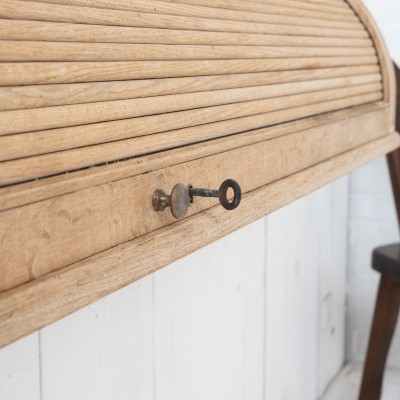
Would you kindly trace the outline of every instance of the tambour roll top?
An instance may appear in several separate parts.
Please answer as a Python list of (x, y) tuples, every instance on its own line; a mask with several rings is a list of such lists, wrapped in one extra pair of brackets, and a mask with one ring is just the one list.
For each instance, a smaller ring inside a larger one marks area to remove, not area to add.
[(382, 75), (374, 44), (355, 12), (343, 1), (314, 2), (304, 1), (217, 1), (213, 0), (145, 1), (50, 0), (41, 2), (6, 0), (1, 3), (0, 92), (1, 123), (0, 128), (0, 184), (4, 186), (150, 153), (345, 108), (382, 100)]
[[(289, 202), (366, 162), (397, 147), (399, 138), (393, 133), (394, 84), (392, 67), (380, 34), (359, 1), (329, 0), (44, 0), (38, 1), (6, 0), (0, 1), (0, 273), (0, 346), (31, 332)], [(216, 206), (216, 199), (195, 200), (183, 223), (152, 209), (151, 196), (155, 189), (170, 190), (176, 182), (215, 188), (228, 177), (241, 183), (244, 197), (240, 208), (228, 214)], [(218, 226), (208, 230), (210, 217)], [(154, 239), (159, 245), (145, 247)], [(49, 302), (53, 308), (40, 311)], [(22, 306), (29, 296), (29, 305)]]

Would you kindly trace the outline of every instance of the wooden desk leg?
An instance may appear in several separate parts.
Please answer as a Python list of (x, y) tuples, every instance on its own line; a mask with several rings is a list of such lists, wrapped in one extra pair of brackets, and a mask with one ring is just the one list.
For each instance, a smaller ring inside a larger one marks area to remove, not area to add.
[(400, 306), (400, 282), (394, 280), (382, 274), (380, 282), (370, 336), (366, 361), (364, 366), (363, 377), (359, 396), (359, 400), (380, 400), (385, 364), (396, 325)]

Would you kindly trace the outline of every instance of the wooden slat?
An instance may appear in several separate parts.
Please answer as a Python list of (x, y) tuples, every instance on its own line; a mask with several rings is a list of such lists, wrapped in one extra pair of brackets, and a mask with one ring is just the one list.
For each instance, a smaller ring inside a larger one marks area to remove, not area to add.
[(272, 46), (331, 47), (373, 47), (372, 41), (368, 38), (351, 38), (306, 36), (274, 35), (243, 33), (210, 32), (191, 30), (182, 30), (124, 27), (62, 23), (53, 22), (0, 19), (0, 40), (57, 41), (117, 43), (179, 44), (224, 45)]
[[(254, 0), (250, 1), (232, 0), (227, 1), (225, 0), (160, 0), (164, 2), (194, 5), (200, 6), (213, 7), (235, 10), (269, 14), (274, 11), (276, 5), (281, 12), (282, 7), (298, 10), (304, 10), (313, 12), (317, 11), (330, 14), (345, 16), (354, 15), (348, 7), (333, 7), (330, 5), (312, 4), (300, 1), (282, 0), (269, 0), (264, 3), (261, 1)], [(341, 3), (343, 6), (344, 2)]]
[[(170, 15), (152, 14), (80, 7), (41, 3), (39, 8), (36, 2), (13, 0), (1, 0), (0, 5), (0, 17), (5, 18), (89, 24), (126, 26), (152, 28), (179, 29), (206, 31), (276, 34), (281, 35), (346, 37), (351, 38), (367, 38), (368, 34), (364, 29), (354, 30), (331, 28), (327, 27), (329, 20), (323, 27), (317, 19), (297, 18), (293, 21), (293, 17), (273, 16), (275, 23), (285, 17), (286, 25), (274, 23), (259, 23), (253, 22), (231, 21), (181, 16), (176, 15), (172, 17)], [(297, 25), (300, 21), (304, 25)]]
[(206, 60), (186, 61), (120, 62), (42, 63), (0, 63), (0, 85), (4, 86), (84, 82), (137, 79), (215, 75), (256, 72), (281, 71), (304, 69), (330, 68), (334, 67), (376, 65), (378, 60), (374, 55), (365, 57), (331, 57), (284, 59), (237, 60)]
[[(244, 0), (245, 2), (249, 2), (269, 5), (276, 4), (292, 8), (309, 9), (313, 9), (321, 11), (331, 12), (336, 13), (344, 13), (344, 10), (348, 11), (349, 7), (346, 2), (346, 0)], [(342, 10), (337, 11), (337, 8), (341, 8)]]
[[(164, 135), (161, 139), (151, 136), (146, 139), (130, 139), (103, 144), (95, 146), (84, 147), (53, 153), (4, 162), (0, 165), (1, 169), (0, 182), (1, 185), (7, 185), (39, 178), (101, 164), (118, 160), (125, 159), (157, 150), (166, 149), (170, 148), (178, 143), (190, 144), (194, 141), (199, 141), (205, 138), (214, 138), (221, 135), (217, 133), (211, 134), (207, 128), (199, 130), (205, 136), (196, 138), (195, 129), (190, 130), (193, 132), (186, 132), (186, 136), (180, 137), (180, 132), (173, 132), (175, 136)], [(362, 99), (358, 96), (349, 98), (349, 103), (353, 103), (357, 105), (370, 101), (378, 101), (381, 97), (380, 93), (365, 94)], [(266, 119), (263, 124), (268, 126), (271, 115), (266, 115)], [(342, 107), (338, 105), (338, 110)], [(296, 114), (294, 110), (291, 114)], [(326, 104), (322, 104), (322, 109), (325, 105)], [(135, 147), (139, 145), (144, 147)]]
[(342, 0), (298, 0), (295, 2), (311, 4), (327, 5), (335, 7), (344, 8), (348, 8), (346, 1)]
[(189, 45), (136, 44), (102, 43), (49, 42), (35, 41), (10, 41), (2, 40), (0, 48), (0, 62), (12, 62), (16, 61), (23, 62), (46, 61), (142, 61), (153, 60), (157, 61), (168, 60), (200, 60), (243, 59), (312, 57), (357, 56), (375, 56), (374, 48), (367, 47), (353, 48), (330, 47), (332, 48), (320, 47), (246, 46), (223, 46)]
[[(326, 124), (343, 119), (352, 118), (366, 113), (370, 113), (387, 108), (387, 104), (382, 102), (364, 104), (369, 96), (358, 96), (351, 98), (341, 99), (328, 102), (299, 107), (292, 114), (292, 109), (273, 112), (269, 117), (273, 126), (267, 129), (267, 137), (262, 129), (259, 135), (253, 130), (239, 134), (209, 141), (206, 147), (201, 143), (185, 146), (183, 151), (172, 150), (149, 154), (139, 157), (82, 170), (67, 174), (63, 174), (35, 181), (0, 188), (0, 210), (5, 210), (52, 198), (86, 188), (130, 177), (207, 156), (264, 140), (270, 137), (277, 137), (298, 130), (303, 130), (311, 128), (317, 125)], [(243, 131), (245, 125), (249, 129), (261, 128), (265, 124), (266, 114), (261, 114), (242, 118), (242, 125), (237, 125), (238, 119), (195, 127), (201, 132), (210, 127), (223, 135)], [(191, 133), (190, 128), (180, 130), (183, 135)], [(281, 123), (292, 119), (297, 120), (295, 125), (291, 122)]]
[[(161, 125), (147, 125), (145, 120), (137, 130), (118, 132), (108, 135), (108, 141), (132, 137), (141, 137), (124, 144), (114, 144), (109, 147), (110, 155), (129, 145), (129, 157), (162, 150), (236, 133), (242, 132), (251, 129), (259, 128), (267, 124), (275, 124), (313, 115), (316, 111), (323, 112), (335, 110), (347, 106), (352, 106), (364, 103), (369, 100), (378, 100), (377, 95), (370, 95), (366, 97), (359, 96), (319, 103), (317, 108), (315, 104), (260, 114), (237, 118), (219, 122), (213, 122), (206, 124), (161, 132), (166, 129)], [(0, 148), (2, 161), (66, 150), (99, 143), (99, 138), (93, 135), (79, 136), (79, 128), (76, 136), (51, 141), (58, 133), (62, 134), (63, 130), (40, 133), (32, 133), (6, 136), (0, 137)], [(159, 132), (157, 135), (150, 134), (152, 128)], [(44, 173), (42, 169), (40, 173), (36, 170), (39, 175)], [(33, 173), (32, 166), (28, 169)], [(30, 163), (30, 159), (25, 162)], [(0, 163), (0, 171), (2, 167)]]
[[(299, 132), (196, 160), (102, 186), (97, 186), (54, 199), (0, 213), (0, 230), (2, 234), (0, 245), (1, 258), (8, 261), (0, 266), (0, 290), (4, 290), (45, 274), (172, 223), (174, 219), (169, 212), (157, 213), (152, 209), (151, 196), (156, 188), (168, 190), (177, 182), (215, 188), (228, 175), (239, 182), (245, 193), (303, 169), (386, 134), (387, 130), (387, 112), (377, 112)], [(188, 215), (193, 215), (217, 203), (217, 198), (192, 203)], [(74, 249), (74, 252), (64, 252), (65, 248)], [(25, 243), (22, 248), (17, 243)]]
[[(262, 104), (258, 101), (274, 97), (271, 101), (276, 105), (276, 109), (289, 108), (293, 104), (301, 101), (302, 105), (339, 97), (345, 97), (364, 93), (377, 92), (383, 89), (378, 76), (374, 77), (371, 83), (365, 83), (365, 77), (356, 77), (341, 78), (313, 81), (297, 82), (282, 84), (192, 93), (123, 100), (31, 109), (6, 111), (0, 112), (0, 136), (9, 134), (65, 127), (131, 118), (150, 115), (175, 112), (204, 107), (220, 106), (225, 104), (242, 103), (234, 107), (241, 108), (243, 113), (249, 107), (242, 102), (249, 102), (257, 108), (257, 104)], [(292, 99), (283, 98), (283, 96), (306, 93)], [(223, 114), (222, 109), (218, 108), (221, 112), (221, 120)], [(250, 115), (257, 113), (250, 111)]]
[(115, 100), (196, 92), (203, 91), (274, 84), (358, 75), (362, 79), (374, 79), (379, 72), (379, 67), (375, 65), (365, 66), (302, 70), (244, 74), (235, 74), (174, 78), (136, 80), (86, 83), (0, 87), (0, 111), (27, 108), (32, 108)]
[[(63, 138), (57, 138), (57, 132), (51, 131), (39, 136), (34, 134), (22, 135), (17, 143), (5, 137), (5, 144), (9, 144), (10, 148), (20, 151), (21, 146), (27, 146), (30, 153), (33, 149), (40, 153), (51, 150), (55, 152), (55, 148), (64, 146), (68, 150), (19, 160), (0, 163), (1, 173), (1, 183), (8, 184), (51, 175), (112, 161), (134, 157), (145, 154), (202, 141), (265, 126), (269, 124), (278, 123), (314, 115), (319, 112), (325, 112), (353, 106), (363, 104), (367, 101), (373, 102), (382, 98), (378, 93), (352, 97), (292, 108), (285, 110), (269, 112), (219, 122), (179, 129), (169, 130), (162, 134), (138, 137), (122, 141), (115, 141), (97, 146), (82, 147), (90, 140), (98, 144), (98, 138), (94, 137), (83, 139), (79, 128), (72, 132), (76, 135)], [(158, 121), (150, 121), (149, 125), (145, 119), (141, 124), (141, 130), (147, 133), (154, 125), (156, 130), (166, 131), (164, 126)], [(126, 135), (135, 136), (129, 130)], [(220, 120), (219, 115), (213, 120)], [(50, 143), (45, 147), (42, 143)], [(54, 144), (49, 141), (54, 138)], [(12, 139), (19, 139), (15, 135)], [(70, 150), (73, 146), (76, 150)], [(45, 149), (40, 148), (41, 144)], [(69, 144), (73, 142), (74, 146)]]
[[(321, 0), (323, 1), (313, 1), (313, 2), (306, 0), (307, 1), (295, 0), (244, 0), (245, 3), (252, 3), (261, 4), (267, 6), (275, 5), (298, 9), (319, 11), (324, 12), (342, 15), (348, 15), (349, 11), (349, 8), (345, 0), (337, 1)], [(162, 0), (167, 1), (169, 0)]]
[[(147, 0), (136, 0), (133, 2), (130, 0), (109, 1), (99, 0), (38, 0), (38, 2), (43, 3), (80, 6), (86, 7), (144, 13), (159, 14), (179, 16), (209, 18), (223, 20), (256, 22), (261, 23), (274, 23), (273, 20), (267, 18), (265, 14), (231, 10), (220, 10), (208, 7), (194, 6), (183, 4), (173, 4), (161, 1)], [(317, 18), (326, 20), (341, 21), (358, 22), (357, 17), (349, 11), (343, 11), (338, 14), (324, 11), (304, 10), (273, 5), (269, 5), (269, 13), (273, 15), (278, 15), (300, 17), (307, 17), (311, 19)]]
[[(400, 144), (398, 135), (390, 135), (338, 156), (305, 170), (253, 191), (243, 196), (243, 208), (239, 218), (237, 214), (228, 213), (218, 206), (180, 222), (152, 233), (70, 266), (62, 270), (9, 291), (0, 294), (0, 348), (69, 314), (171, 263), (228, 234), (297, 199), (381, 155), (390, 151)], [(203, 229), (207, 231), (207, 235), (199, 234)]]

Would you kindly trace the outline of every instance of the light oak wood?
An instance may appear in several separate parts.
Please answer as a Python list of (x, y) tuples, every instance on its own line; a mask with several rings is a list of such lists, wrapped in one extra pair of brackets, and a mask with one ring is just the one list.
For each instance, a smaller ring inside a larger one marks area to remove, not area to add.
[[(265, 14), (231, 10), (219, 10), (215, 8), (188, 5), (184, 4), (172, 4), (167, 2), (150, 0), (137, 0), (133, 2), (129, 0), (110, 1), (96, 0), (37, 0), (44, 3), (69, 5), (116, 10), (120, 10), (134, 12), (160, 14), (190, 17), (210, 18), (223, 20), (256, 22), (263, 23), (269, 23), (274, 22), (265, 17)], [(292, 8), (273, 5), (269, 5), (269, 13), (278, 15), (314, 18), (319, 18), (328, 20), (349, 21), (353, 22), (358, 21), (356, 16), (352, 13), (348, 11), (343, 11), (338, 14), (325, 11), (303, 10)], [(279, 23), (276, 19), (274, 23)]]
[[(244, 207), (239, 218), (217, 206), (184, 220), (80, 262), (65, 268), (60, 271), (0, 294), (0, 348), (77, 310), (104, 296), (133, 282), (214, 241), (297, 199), (382, 154), (390, 151), (400, 145), (398, 135), (388, 135), (380, 139), (369, 143), (271, 184), (257, 189), (244, 195), (243, 200)], [(198, 235), (202, 229), (207, 230), (207, 235)]]
[[(0, 246), (0, 253), (7, 263), (0, 266), (0, 290), (5, 290), (122, 243), (172, 223), (174, 219), (170, 212), (157, 213), (152, 209), (151, 196), (157, 188), (169, 191), (178, 182), (204, 187), (216, 187), (228, 176), (241, 183), (243, 194), (318, 163), (384, 135), (387, 131), (387, 115), (385, 111), (378, 111), (357, 117), (317, 127), (202, 158), (123, 180), (89, 188), (54, 199), (2, 212), (0, 216), (0, 230), (3, 234)], [(217, 203), (217, 199), (204, 199), (192, 204), (188, 215), (192, 215)], [(74, 252), (63, 252), (63, 248), (71, 248)], [(22, 248), (16, 244), (25, 243)]]
[[(132, 99), (63, 106), (21, 110), (4, 111), (0, 112), (0, 118), (3, 123), (0, 127), (0, 135), (65, 127), (131, 118), (157, 114), (161, 114), (205, 107), (213, 107), (209, 113), (220, 112), (220, 119), (232, 118), (236, 116), (253, 115), (262, 112), (270, 111), (272, 104), (272, 109), (276, 110), (338, 98), (358, 95), (362, 93), (370, 93), (382, 91), (382, 86), (377, 76), (373, 78), (371, 84), (363, 78), (355, 77), (341, 79), (309, 81), (304, 82), (211, 91)], [(207, 116), (198, 123), (207, 123)], [(216, 108), (218, 106), (232, 104), (231, 106)], [(273, 98), (268, 102), (263, 101), (269, 98)], [(82, 135), (85, 128), (82, 126)], [(237, 115), (234, 110), (239, 111)]]
[[(292, 8), (306, 9), (311, 10), (311, 9), (328, 12), (328, 13), (339, 14), (339, 15), (346, 14), (350, 11), (350, 9), (345, 1), (341, 0), (332, 2), (328, 0), (316, 1), (312, 1), (304, 0), (306, 1), (298, 0), (283, 0), (282, 5)], [(266, 5), (275, 4), (279, 5), (280, 1), (278, 0), (245, 0), (245, 2), (249, 2)], [(340, 8), (338, 11), (338, 7)]]
[(363, 56), (359, 57), (330, 57), (300, 58), (248, 60), (224, 60), (168, 61), (158, 61), (148, 62), (144, 61), (130, 62), (114, 62), (44, 63), (0, 63), (0, 86), (66, 83), (72, 83), (119, 80), (195, 76), (276, 71), (284, 71), (304, 69), (313, 69), (352, 66), (366, 66), (377, 65), (378, 59), (374, 56)]
[[(207, 31), (226, 32), (239, 32), (287, 35), (344, 37), (352, 38), (359, 37), (368, 38), (368, 34), (362, 29), (340, 29), (327, 27), (329, 21), (324, 20), (323, 28), (317, 18), (306, 19), (303, 17), (297, 18), (277, 15), (273, 15), (273, 23), (263, 23), (240, 21), (231, 21), (173, 15), (152, 14), (114, 10), (40, 3), (40, 8), (36, 2), (13, 0), (1, 0), (0, 5), (0, 18), (6, 18), (75, 23), (140, 27)], [(278, 20), (282, 21), (284, 17), (286, 25), (276, 24)], [(304, 25), (297, 25), (300, 21)]]
[(310, 47), (252, 46), (222, 46), (188, 45), (135, 44), (103, 43), (81, 43), (63, 42), (62, 44), (55, 42), (27, 41), (12, 41), (2, 40), (0, 50), (0, 62), (65, 61), (142, 61), (153, 60), (157, 61), (164, 60), (202, 60), (206, 59), (215, 60), (227, 59), (294, 58), (298, 57), (375, 56), (375, 50), (369, 47), (351, 48), (334, 47), (330, 48), (322, 47)]
[[(14, 135), (8, 135), (0, 137), (0, 156), (3, 161), (31, 156), (29, 159), (0, 165), (0, 171), (14, 178), (18, 175), (20, 180), (25, 180), (29, 177), (53, 174), (56, 165), (62, 164), (62, 169), (67, 167), (66, 161), (70, 160), (71, 169), (76, 169), (75, 161), (80, 158), (88, 162), (87, 158), (90, 154), (98, 159), (106, 154), (107, 157), (124, 154), (128, 151), (130, 157), (167, 149), (247, 131), (247, 130), (306, 117), (325, 112), (363, 104), (367, 101), (375, 101), (381, 98), (381, 94), (372, 94), (354, 96), (343, 99), (324, 101), (314, 104), (267, 112), (219, 121), (220, 116), (217, 111), (206, 124), (196, 125), (182, 128), (176, 115), (164, 116), (164, 126), (158, 118), (147, 117), (119, 123), (113, 129), (109, 129), (109, 124), (99, 124), (85, 130), (85, 136), (82, 135), (82, 127), (70, 129), (63, 128), (45, 131)], [(47, 156), (32, 158), (32, 156), (91, 146), (102, 142), (113, 142), (106, 146), (78, 150), (74, 153), (70, 151)], [(22, 171), (25, 164), (29, 164), (29, 173)], [(196, 120), (192, 112), (192, 125)], [(182, 117), (183, 112), (177, 115)], [(126, 141), (121, 139), (130, 139)]]
[(243, 74), (233, 74), (175, 78), (138, 80), (101, 82), (69, 84), (39, 85), (23, 86), (0, 87), (0, 111), (6, 110), (86, 103), (144, 97), (167, 95), (233, 88), (258, 86), (291, 82), (295, 82), (340, 77), (351, 77), (356, 76), (365, 82), (375, 78), (378, 73), (380, 78), (380, 68), (376, 65), (365, 66), (317, 69)]
[(302, 3), (322, 5), (328, 5), (333, 7), (344, 8), (348, 8), (348, 7), (347, 3), (341, 0), (299, 0), (295, 2), (298, 3)]
[[(288, 0), (270, 0), (264, 4), (263, 2), (257, 1), (243, 1), (235, 0), (227, 2), (223, 0), (160, 0), (164, 2), (195, 5), (199, 6), (214, 7), (226, 9), (264, 13), (274, 13), (274, 7), (270, 6), (278, 6), (280, 11), (283, 7), (287, 7), (290, 9), (314, 11), (318, 11), (331, 14), (338, 14), (342, 16), (348, 16), (353, 14), (348, 7), (332, 7), (331, 4), (315, 4), (304, 2)], [(343, 2), (338, 4), (344, 4)]]
[[(273, 137), (277, 137), (297, 131), (308, 129), (318, 125), (322, 125), (385, 109), (387, 105), (382, 102), (364, 104), (366, 96), (358, 96), (355, 98), (339, 99), (332, 102), (320, 103), (324, 108), (318, 108), (319, 113), (315, 114), (315, 104), (296, 108), (296, 113), (292, 114), (290, 110), (284, 110), (275, 112), (270, 116), (273, 126), (266, 129), (259, 130), (259, 135), (252, 131), (209, 141), (205, 147), (202, 143), (186, 146), (182, 149), (165, 151), (154, 154), (148, 154), (135, 158), (92, 168), (46, 178), (36, 181), (0, 188), (0, 210), (6, 210), (42, 200), (49, 199), (85, 188), (123, 179), (192, 160), (240, 147)], [(264, 114), (242, 118), (245, 125), (237, 125), (239, 119), (212, 124), (208, 124), (202, 127), (183, 129), (179, 132), (184, 133), (197, 129), (204, 131), (208, 127), (214, 128), (223, 133), (236, 133), (235, 129), (244, 130), (240, 127), (246, 126), (249, 130), (264, 127)], [(289, 119), (297, 120), (295, 124), (289, 122), (283, 123)], [(326, 112), (333, 109), (341, 109), (340, 111)], [(356, 98), (362, 106), (357, 106)], [(308, 118), (303, 117), (314, 115)]]
[(311, 36), (271, 35), (244, 33), (211, 32), (191, 30), (180, 30), (110, 26), (38, 21), (0, 19), (0, 40), (19, 40), (64, 42), (65, 41), (80, 42), (125, 43), (176, 44), (221, 45), (273, 46), (328, 47), (372, 47), (373, 45), (369, 38), (324, 37)]
[[(346, 2), (342, 0), (281, 0), (245, 0), (243, 1), (248, 2), (268, 5), (272, 4), (283, 5), (286, 7), (304, 9), (317, 10), (324, 11), (332, 13), (337, 13), (341, 14), (347, 12), (348, 12), (349, 8)], [(341, 8), (341, 10), (337, 10), (337, 8)]]
[(324, 5), (324, 4), (336, 7), (345, 8), (349, 7), (345, 4), (347, 3), (341, 0), (298, 0), (297, 2), (303, 3), (316, 4), (320, 4)]
[[(0, 346), (12, 340), (154, 270), (258, 216), (275, 209), (360, 164), (399, 145), (399, 137), (393, 133), (393, 81), (388, 56), (378, 32), (359, 1), (322, 0), (146, 0), (43, 0), (39, 1), (5, 0), (0, 2), (0, 253), (3, 262), (0, 267)], [(155, 213), (150, 198), (157, 187), (169, 191), (178, 182), (213, 188), (228, 177), (238, 180), (243, 188), (244, 202), (235, 214), (215, 208), (216, 198), (194, 202), (185, 221), (177, 224), (169, 212)], [(124, 268), (116, 267), (115, 281), (109, 280), (109, 269), (116, 261)], [(187, 243), (175, 244), (185, 236)], [(207, 226), (207, 234), (198, 235)], [(211, 219), (218, 223), (209, 228)], [(178, 252), (171, 254), (170, 245)]]
[[(289, 113), (281, 113), (275, 116), (276, 112), (241, 118), (211, 125), (181, 129), (177, 131), (169, 131), (164, 134), (153, 135), (93, 146), (53, 153), (0, 163), (2, 175), (1, 182), (4, 185), (71, 171), (82, 168), (137, 156), (155, 151), (166, 150), (178, 145), (185, 145), (226, 135), (226, 130), (236, 130), (237, 134), (239, 129), (246, 130), (250, 129), (251, 124), (259, 126), (265, 126), (280, 117), (283, 121), (282, 116), (295, 118), (296, 114), (301, 115), (297, 109)], [(349, 102), (336, 101), (337, 108), (342, 108), (343, 104), (352, 105), (362, 104), (367, 100), (375, 101), (382, 95), (372, 94), (349, 98)], [(300, 107), (305, 114), (301, 116), (313, 115), (316, 111), (315, 105), (309, 106), (308, 115), (305, 111), (304, 107)], [(333, 105), (322, 102), (317, 109), (324, 111)], [(223, 129), (216, 132), (210, 132), (210, 128)]]

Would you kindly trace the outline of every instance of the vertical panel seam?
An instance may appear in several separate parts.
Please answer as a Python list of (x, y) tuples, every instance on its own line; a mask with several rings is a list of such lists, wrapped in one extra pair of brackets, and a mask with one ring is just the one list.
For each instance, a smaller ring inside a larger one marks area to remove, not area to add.
[(267, 400), (267, 392), (266, 388), (267, 382), (267, 323), (267, 267), (268, 232), (267, 228), (268, 224), (268, 218), (264, 216), (264, 235), (263, 258), (263, 320), (263, 324), (262, 328), (263, 332), (262, 345), (263, 346), (262, 351), (263, 356), (262, 363), (262, 396), (263, 400)]
[(38, 351), (39, 371), (39, 399), (42, 400), (43, 400), (43, 380), (42, 361), (42, 345), (41, 330), (39, 330), (38, 333)]

